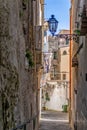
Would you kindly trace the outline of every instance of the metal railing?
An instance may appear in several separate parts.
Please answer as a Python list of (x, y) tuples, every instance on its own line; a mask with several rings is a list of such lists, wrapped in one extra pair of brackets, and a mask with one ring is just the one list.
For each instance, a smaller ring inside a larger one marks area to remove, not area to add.
[(31, 123), (33, 120), (33, 130), (35, 129), (36, 123), (36, 119), (38, 119), (39, 114), (36, 114), (36, 115), (25, 122), (19, 125), (14, 128), (10, 129), (13, 130), (26, 130), (27, 124)]

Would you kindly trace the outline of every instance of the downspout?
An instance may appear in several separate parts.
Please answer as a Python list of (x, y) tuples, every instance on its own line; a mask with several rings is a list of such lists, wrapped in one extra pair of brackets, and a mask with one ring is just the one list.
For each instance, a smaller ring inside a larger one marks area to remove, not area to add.
[[(69, 123), (71, 123), (71, 84), (72, 74), (71, 70), (72, 66), (72, 41), (70, 39), (70, 51), (69, 64), (70, 64), (69, 67), (70, 72), (69, 81), (70, 81), (69, 88)], [(70, 34), (72, 34), (72, 29), (71, 31), (72, 25), (72, 6), (70, 9)]]

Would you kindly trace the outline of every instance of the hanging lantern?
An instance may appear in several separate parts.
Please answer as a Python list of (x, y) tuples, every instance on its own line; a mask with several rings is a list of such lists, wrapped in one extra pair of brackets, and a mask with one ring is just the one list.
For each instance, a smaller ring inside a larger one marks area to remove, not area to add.
[(53, 37), (54, 35), (57, 30), (58, 22), (55, 18), (54, 15), (51, 15), (51, 19), (50, 17), (48, 21), (49, 30), (51, 33)]

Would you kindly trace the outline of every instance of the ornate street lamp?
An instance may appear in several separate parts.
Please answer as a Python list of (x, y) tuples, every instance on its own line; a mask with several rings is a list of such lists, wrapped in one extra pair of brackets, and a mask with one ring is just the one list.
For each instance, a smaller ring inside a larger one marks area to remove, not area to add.
[[(51, 31), (52, 36), (54, 36), (56, 31), (57, 31), (58, 23), (58, 22), (53, 14), (52, 16), (51, 14), (51, 18), (49, 18), (48, 22), (47, 20), (49, 29), (50, 33)], [(63, 39), (61, 38), (68, 40), (73, 40), (78, 43), (79, 41), (79, 37), (81, 35), (75, 32), (73, 33), (75, 34), (58, 34), (55, 36), (59, 38)]]
[(54, 35), (57, 30), (58, 22), (55, 18), (54, 15), (51, 15), (51, 19), (50, 17), (48, 21), (49, 30), (51, 33), (53, 37)]

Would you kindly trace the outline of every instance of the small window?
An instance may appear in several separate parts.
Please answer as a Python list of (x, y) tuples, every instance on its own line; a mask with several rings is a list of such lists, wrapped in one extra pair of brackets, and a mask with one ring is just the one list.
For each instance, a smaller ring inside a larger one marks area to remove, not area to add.
[(69, 44), (69, 40), (67, 38), (66, 43), (67, 46)]
[(63, 74), (63, 80), (66, 80), (66, 74)]
[(65, 51), (63, 51), (63, 55), (67, 55), (67, 52)]
[(57, 52), (54, 52), (54, 59), (57, 59)]

